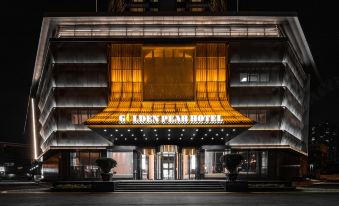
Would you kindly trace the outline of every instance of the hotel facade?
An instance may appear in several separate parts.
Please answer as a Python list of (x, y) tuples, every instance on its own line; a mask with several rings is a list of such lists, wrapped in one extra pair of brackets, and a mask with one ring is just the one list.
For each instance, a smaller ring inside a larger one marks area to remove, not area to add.
[(241, 178), (285, 179), (303, 176), (306, 172), (310, 81), (310, 74), (316, 69), (309, 48), (297, 17), (292, 14), (281, 15), (225, 14), (221, 15), (197, 14), (152, 15), (135, 13), (128, 15), (106, 15), (90, 14), (68, 15), (50, 15), (43, 18), (41, 31), (31, 89), (26, 130), (33, 142), (35, 159), (41, 163), (41, 172), (45, 179), (95, 179), (101, 176), (95, 160), (100, 157), (110, 157), (116, 160), (118, 165), (113, 170), (114, 178), (154, 180), (159, 179), (216, 179), (225, 177), (225, 172), (220, 161), (221, 156), (231, 151), (242, 154), (244, 158), (238, 169)]

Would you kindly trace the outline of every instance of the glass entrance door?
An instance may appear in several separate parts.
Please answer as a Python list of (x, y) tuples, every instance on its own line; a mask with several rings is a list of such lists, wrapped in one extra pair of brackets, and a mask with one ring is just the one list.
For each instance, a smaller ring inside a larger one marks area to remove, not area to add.
[(140, 161), (141, 171), (141, 179), (146, 180), (154, 180), (154, 174), (155, 154), (155, 149), (151, 148), (145, 148), (141, 150), (142, 152), (140, 157), (141, 163)]
[(196, 178), (197, 166), (197, 158), (196, 153), (197, 153), (195, 148), (183, 148), (182, 151), (182, 167), (183, 179), (194, 179)]
[(176, 169), (175, 165), (176, 161), (176, 157), (175, 153), (163, 153), (162, 156), (161, 166), (162, 174), (162, 179), (167, 180), (174, 180), (175, 178), (175, 169)]
[(162, 145), (158, 147), (159, 151), (156, 155), (156, 179), (169, 180), (174, 180), (178, 178), (178, 154), (178, 149), (176, 145)]

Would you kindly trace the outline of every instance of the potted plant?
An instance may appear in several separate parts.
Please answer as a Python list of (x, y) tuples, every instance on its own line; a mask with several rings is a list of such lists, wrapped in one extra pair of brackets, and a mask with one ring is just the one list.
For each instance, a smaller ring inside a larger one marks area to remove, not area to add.
[(229, 172), (228, 177), (230, 181), (234, 182), (237, 178), (238, 173), (237, 168), (243, 159), (242, 155), (233, 153), (229, 154), (227, 154), (220, 157), (220, 161), (222, 162), (223, 167), (227, 169)]
[(101, 171), (102, 180), (105, 181), (109, 181), (111, 176), (111, 172), (110, 174), (111, 169), (117, 166), (117, 162), (113, 159), (111, 158), (101, 157), (103, 158), (99, 158), (95, 161), (98, 166), (100, 167)]

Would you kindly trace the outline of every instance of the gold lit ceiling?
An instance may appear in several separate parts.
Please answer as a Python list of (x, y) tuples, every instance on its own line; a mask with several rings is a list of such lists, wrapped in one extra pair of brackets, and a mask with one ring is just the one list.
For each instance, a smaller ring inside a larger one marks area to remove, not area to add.
[[(185, 46), (168, 46), (164, 45), (158, 46), (134, 44), (111, 44), (109, 53), (110, 59), (110, 93), (108, 106), (101, 112), (86, 121), (86, 124), (91, 128), (141, 127), (234, 127), (242, 127), (247, 128), (251, 127), (254, 123), (253, 121), (232, 108), (228, 100), (228, 92), (227, 44), (200, 44)], [(142, 121), (137, 123), (132, 121), (130, 117), (149, 116), (169, 116), (178, 117), (191, 116), (221, 116), (221, 121), (199, 122), (194, 121), (178, 122), (165, 122), (167, 123)], [(121, 120), (121, 115), (128, 118), (123, 123)]]

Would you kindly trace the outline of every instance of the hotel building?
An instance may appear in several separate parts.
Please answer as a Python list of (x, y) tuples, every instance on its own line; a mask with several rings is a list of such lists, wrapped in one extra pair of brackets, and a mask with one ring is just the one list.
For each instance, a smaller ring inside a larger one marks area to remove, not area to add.
[(98, 157), (111, 157), (119, 163), (113, 170), (115, 179), (216, 179), (226, 177), (219, 157), (230, 151), (242, 154), (244, 159), (239, 168), (241, 178), (254, 178), (277, 179), (299, 177), (306, 174), (310, 80), (310, 74), (316, 70), (314, 62), (298, 19), (294, 14), (241, 14), (194, 12), (176, 12), (170, 15), (159, 12), (115, 13), (106, 14), (47, 15), (43, 19), (31, 89), (27, 122), (27, 131), (34, 144), (34, 158), (41, 162), (44, 179), (94, 179), (101, 176), (95, 161)]

